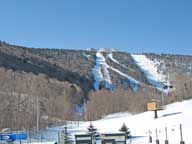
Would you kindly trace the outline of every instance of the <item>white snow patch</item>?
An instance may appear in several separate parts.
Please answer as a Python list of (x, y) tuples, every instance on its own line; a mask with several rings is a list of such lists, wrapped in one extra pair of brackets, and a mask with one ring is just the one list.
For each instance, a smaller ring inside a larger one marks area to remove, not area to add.
[(90, 55), (87, 54), (83, 52), (83, 56), (89, 60), (90, 59)]
[(162, 90), (162, 86), (164, 85), (162, 85), (166, 80), (166, 76), (159, 72), (158, 71), (157, 65), (160, 63), (156, 61), (155, 62), (150, 60), (151, 59), (149, 59), (144, 55), (131, 55), (133, 59), (134, 59), (137, 64), (146, 75), (147, 78), (150, 84), (156, 87), (157, 89)]
[(113, 58), (113, 54), (111, 53), (109, 53), (108, 56), (112, 61), (120, 65), (119, 61), (117, 61), (117, 60)]
[(93, 69), (93, 73), (94, 77), (95, 80), (94, 85), (95, 90), (99, 90), (99, 86), (102, 81), (106, 82), (105, 83), (105, 87), (109, 89), (112, 89), (112, 83), (110, 77), (110, 75), (108, 69), (109, 66), (107, 65), (105, 57), (102, 55), (103, 49), (101, 49), (97, 51), (96, 56), (96, 64)]

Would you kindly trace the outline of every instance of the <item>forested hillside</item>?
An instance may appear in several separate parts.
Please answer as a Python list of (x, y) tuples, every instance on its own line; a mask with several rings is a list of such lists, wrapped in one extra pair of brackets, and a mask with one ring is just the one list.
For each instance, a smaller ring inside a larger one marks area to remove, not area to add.
[[(146, 110), (146, 103), (153, 99), (161, 100), (161, 91), (151, 84), (146, 73), (134, 59), (131, 54), (111, 49), (101, 49), (97, 50), (92, 48), (87, 50), (42, 49), (38, 48), (30, 48), (11, 45), (4, 42), (0, 42), (0, 128), (9, 127), (13, 129), (34, 129), (38, 112), (40, 116), (40, 128), (49, 125), (62, 123), (66, 120), (94, 120), (111, 113), (123, 111), (128, 111), (132, 113), (138, 113)], [(153, 65), (157, 69), (157, 73), (159, 72), (167, 78), (169, 74), (169, 79), (174, 88), (165, 99), (166, 104), (176, 101), (192, 98), (192, 56), (172, 55), (143, 54)], [(86, 111), (84, 112), (83, 106), (86, 106)], [(98, 89), (94, 89), (96, 85)]]

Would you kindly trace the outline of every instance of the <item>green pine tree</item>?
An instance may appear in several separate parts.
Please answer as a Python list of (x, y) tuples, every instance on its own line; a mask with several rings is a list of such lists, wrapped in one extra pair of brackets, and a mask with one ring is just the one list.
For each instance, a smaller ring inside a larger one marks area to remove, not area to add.
[(87, 127), (88, 131), (89, 132), (87, 133), (91, 135), (93, 140), (92, 143), (93, 144), (97, 142), (95, 140), (99, 138), (99, 135), (96, 128), (92, 125), (92, 124), (91, 122), (88, 128)]
[(74, 142), (71, 140), (71, 136), (69, 132), (68, 131), (67, 126), (65, 126), (64, 129), (63, 133), (62, 131), (63, 135), (63, 141), (64, 139), (63, 143), (66, 144), (72, 144)]
[(91, 134), (95, 135), (97, 132), (97, 130), (92, 124), (91, 122), (89, 126), (87, 129), (88, 129), (88, 133)]
[(119, 131), (124, 132), (127, 136), (127, 138), (130, 138), (131, 136), (130, 130), (129, 129), (125, 124), (124, 122), (123, 124)]

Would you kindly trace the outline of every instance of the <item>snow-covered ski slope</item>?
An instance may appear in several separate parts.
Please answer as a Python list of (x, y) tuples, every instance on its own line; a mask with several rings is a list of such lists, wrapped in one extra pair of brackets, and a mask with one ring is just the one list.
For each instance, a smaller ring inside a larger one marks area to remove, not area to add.
[(159, 62), (151, 61), (151, 60), (146, 57), (146, 56), (142, 54), (134, 55), (133, 54), (131, 55), (134, 60), (138, 66), (139, 66), (146, 76), (147, 78), (149, 83), (153, 86), (160, 90), (162, 90), (163, 83), (166, 81), (166, 76), (162, 74), (162, 73), (158, 71), (158, 67), (157, 66), (161, 63)]
[(109, 89), (113, 88), (112, 87), (112, 83), (110, 77), (110, 75), (108, 69), (109, 66), (107, 65), (105, 57), (102, 55), (103, 49), (99, 49), (96, 54), (96, 63), (93, 69), (93, 75), (95, 80), (94, 85), (95, 90), (99, 90), (99, 86), (101, 82), (105, 82), (105, 87)]
[[(106, 116), (100, 120), (92, 121), (93, 126), (98, 129), (98, 132), (103, 133), (112, 133), (119, 132), (119, 130), (123, 123), (125, 123), (130, 130), (132, 136), (141, 136), (140, 138), (132, 139), (132, 143), (137, 144), (144, 144), (148, 143), (149, 139), (149, 130), (153, 140), (153, 144), (155, 144), (156, 137), (156, 133), (155, 132), (157, 128), (158, 139), (160, 140), (160, 143), (164, 143), (165, 137), (165, 127), (167, 127), (167, 131), (168, 139), (170, 144), (176, 144), (180, 142), (180, 124), (182, 124), (183, 130), (183, 138), (186, 144), (192, 144), (192, 138), (191, 136), (192, 126), (191, 122), (192, 118), (192, 111), (191, 113), (192, 105), (192, 100), (188, 100), (188, 101), (179, 102), (168, 105), (166, 110), (159, 111), (158, 114), (159, 118), (158, 119), (154, 119), (154, 112), (152, 111), (146, 112), (139, 114), (135, 115), (131, 115), (130, 113), (123, 112), (125, 113), (118, 113)], [(73, 139), (75, 134), (80, 134), (87, 133), (87, 128), (90, 124), (90, 122), (68, 122), (69, 131), (72, 135)], [(60, 131), (64, 128), (62, 127), (58, 127), (56, 128), (52, 128), (48, 130)], [(127, 144), (129, 144), (130, 140), (128, 140)]]
[[(138, 89), (139, 85), (141, 85), (145, 84), (132, 77), (120, 71), (120, 70), (113, 67), (108, 64), (107, 65), (106, 59), (108, 58), (113, 61), (113, 62), (130, 71), (134, 71), (122, 64), (113, 57), (113, 51), (109, 51), (103, 48), (100, 49), (96, 51), (96, 63), (92, 71), (94, 78), (95, 82), (94, 83), (94, 87), (96, 91), (99, 90), (99, 89), (101, 82), (104, 84), (105, 88), (112, 90), (113, 88), (113, 82), (112, 82), (110, 74), (109, 69), (124, 77), (125, 77), (130, 81), (130, 85), (133, 90), (135, 91)], [(159, 69), (158, 71), (158, 66), (162, 64), (162, 62), (157, 61), (153, 61), (149, 59), (143, 54), (132, 54), (131, 56), (136, 63), (141, 69), (144, 73), (148, 80), (148, 81), (152, 87), (154, 87), (161, 91), (164, 84), (169, 83), (167, 82), (166, 81), (166, 76), (162, 74), (162, 73)], [(106, 57), (104, 57), (103, 52), (107, 53)]]
[(132, 77), (111, 66), (106, 63), (106, 59), (103, 55), (102, 53), (105, 52), (109, 53), (107, 54), (108, 58), (109, 58), (114, 62), (118, 64), (127, 69), (129, 69), (128, 68), (121, 64), (115, 59), (113, 57), (112, 51), (106, 51), (106, 50), (102, 48), (98, 50), (96, 54), (96, 63), (92, 71), (93, 73), (94, 78), (95, 82), (94, 83), (94, 87), (96, 91), (99, 90), (99, 87), (102, 81), (103, 82), (105, 83), (105, 88), (112, 90), (113, 88), (113, 84), (111, 80), (110, 74), (108, 69), (109, 69), (117, 73), (122, 76), (127, 78), (130, 82), (130, 84), (131, 88), (135, 91), (137, 90), (140, 83), (140, 82), (135, 79)]

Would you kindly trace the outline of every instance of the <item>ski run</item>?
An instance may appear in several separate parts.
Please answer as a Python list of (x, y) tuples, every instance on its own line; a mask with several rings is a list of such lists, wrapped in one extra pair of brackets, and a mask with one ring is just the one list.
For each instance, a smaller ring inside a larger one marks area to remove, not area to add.
[[(103, 55), (102, 52), (105, 52), (105, 49), (99, 49), (96, 54), (96, 63), (93, 69), (93, 74), (95, 82), (94, 83), (94, 87), (96, 91), (99, 90), (99, 87), (102, 81), (103, 82), (105, 83), (105, 88), (112, 90), (113, 88), (113, 86), (108, 69), (110, 69), (115, 72), (122, 76), (127, 78), (130, 82), (131, 88), (135, 91), (137, 90), (140, 83), (140, 82), (135, 79), (132, 77), (111, 66), (110, 66), (106, 63), (106, 59)], [(109, 52), (107, 56), (113, 61), (118, 64), (127, 69), (129, 69), (128, 68), (121, 64), (116, 60), (113, 57), (112, 52)]]
[(143, 54), (137, 55), (133, 55), (133, 54), (131, 55), (134, 60), (136, 63), (144, 73), (145, 74), (147, 78), (149, 83), (153, 86), (160, 90), (162, 90), (163, 84), (164, 83), (166, 82), (166, 76), (164, 75), (160, 72), (158, 72), (158, 68), (159, 62), (153, 61), (149, 59), (144, 55)]

